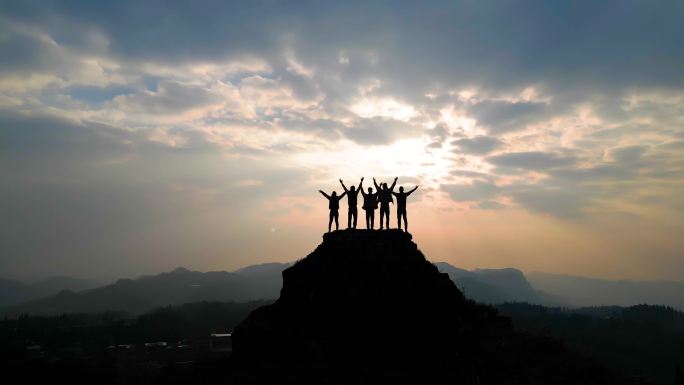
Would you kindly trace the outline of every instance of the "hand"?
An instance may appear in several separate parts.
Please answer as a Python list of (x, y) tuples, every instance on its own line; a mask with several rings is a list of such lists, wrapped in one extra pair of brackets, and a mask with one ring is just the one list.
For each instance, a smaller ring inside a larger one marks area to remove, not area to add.
[(317, 190), (321, 193), (323, 193), (323, 191), (321, 190)]
[(362, 177), (361, 180), (362, 182), (364, 179), (364, 177)]
[(397, 181), (398, 179), (398, 177), (396, 177), (395, 176), (394, 181)]
[(339, 179), (340, 183), (343, 183), (343, 180), (341, 179)]

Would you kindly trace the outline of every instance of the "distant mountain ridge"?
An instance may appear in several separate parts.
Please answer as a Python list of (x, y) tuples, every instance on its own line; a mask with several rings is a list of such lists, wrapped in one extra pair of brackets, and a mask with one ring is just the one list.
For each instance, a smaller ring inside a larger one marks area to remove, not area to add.
[(278, 296), (282, 280), (280, 272), (290, 264), (268, 264), (253, 266), (233, 272), (217, 271), (204, 273), (190, 270), (180, 267), (172, 271), (152, 276), (145, 276), (135, 279), (121, 279), (112, 284), (79, 292), (63, 290), (56, 295), (1, 309), (0, 314), (14, 316), (22, 313), (35, 314), (84, 313), (93, 313), (111, 310), (116, 310), (139, 314), (157, 307), (203, 301), (228, 301), (243, 302), (262, 299), (271, 299)]
[(493, 304), (508, 302), (525, 302), (535, 304), (555, 305), (559, 302), (553, 297), (534, 288), (521, 271), (513, 268), (495, 269), (478, 269), (471, 271), (455, 267), (445, 262), (434, 263), (440, 272), (447, 273), (453, 282), (463, 291), (466, 296), (479, 302)]
[(643, 304), (650, 304), (670, 306), (680, 310), (684, 310), (684, 282), (674, 281), (646, 281), (624, 280), (608, 280), (567, 275), (535, 272), (525, 274), (534, 287), (558, 298), (561, 302), (571, 306), (605, 306), (610, 305), (629, 306)]
[[(121, 279), (110, 285), (95, 287), (91, 281), (54, 278), (38, 286), (32, 296), (15, 298), (25, 298), (21, 303), (0, 302), (0, 315), (15, 316), (22, 313), (37, 314), (57, 314), (75, 312), (93, 313), (111, 310), (118, 310), (138, 314), (148, 311), (156, 307), (202, 301), (230, 301), (241, 302), (253, 300), (278, 298), (282, 285), (282, 271), (293, 263), (265, 263), (245, 267), (232, 272), (221, 271), (205, 272), (192, 271), (181, 267), (169, 272), (132, 279)], [(466, 297), (482, 303), (495, 304), (507, 302), (524, 302), (549, 306), (585, 306), (654, 304), (665, 305), (684, 310), (684, 282), (652, 281), (614, 281), (541, 273), (524, 273), (514, 268), (465, 270), (444, 262), (435, 262), (439, 271), (448, 274), (450, 279), (463, 291)], [(22, 282), (0, 279), (0, 300), (9, 296), (15, 288), (23, 286)]]
[(45, 278), (33, 283), (27, 283), (12, 279), (0, 278), (0, 307), (8, 306), (33, 300), (53, 295), (63, 290), (80, 291), (97, 287), (101, 284), (94, 281), (63, 276), (54, 276)]
[[(110, 310), (121, 310), (136, 314), (148, 311), (156, 307), (202, 301), (245, 301), (278, 298), (282, 284), (282, 271), (293, 264), (289, 263), (265, 263), (245, 267), (232, 272), (218, 271), (201, 273), (181, 267), (169, 272), (132, 279), (120, 279), (112, 284), (79, 292), (72, 290), (63, 290), (55, 295), (0, 309), (0, 314), (15, 316), (22, 313), (37, 314), (54, 314), (79, 312), (92, 313)], [(434, 263), (441, 272), (448, 273), (450, 278), (464, 291), (467, 297), (483, 303), (498, 303), (513, 301), (543, 304), (557, 304), (531, 286), (521, 271), (514, 269), (493, 269), (469, 271), (457, 268), (445, 262)]]

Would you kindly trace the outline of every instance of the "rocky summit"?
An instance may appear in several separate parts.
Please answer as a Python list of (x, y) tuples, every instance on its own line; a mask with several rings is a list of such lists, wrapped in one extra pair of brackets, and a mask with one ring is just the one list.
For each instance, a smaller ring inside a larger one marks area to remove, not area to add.
[(280, 297), (273, 305), (260, 308), (234, 331), (234, 354), (261, 360), (325, 360), (343, 357), (382, 359), (425, 359), (435, 355), (453, 355), (464, 348), (457, 343), (464, 340), (466, 331), (494, 324), (505, 329), (508, 320), (496, 316), (491, 308), (481, 307), (476, 319), (464, 318), (464, 307), (473, 307), (446, 274), (438, 272), (437, 268), (425, 259), (408, 233), (397, 230), (378, 231), (348, 230), (325, 234), (322, 243), (311, 254), (283, 272), (283, 285)]
[(276, 303), (256, 309), (234, 330), (232, 368), (253, 383), (289, 382), (294, 383), (455, 383), (633, 383), (588, 360), (570, 353), (559, 341), (519, 334), (512, 330), (510, 319), (498, 315), (494, 308), (469, 301), (450, 279), (425, 258), (409, 234), (399, 230), (343, 230), (325, 234), (322, 243), (309, 255), (283, 271), (283, 287)]

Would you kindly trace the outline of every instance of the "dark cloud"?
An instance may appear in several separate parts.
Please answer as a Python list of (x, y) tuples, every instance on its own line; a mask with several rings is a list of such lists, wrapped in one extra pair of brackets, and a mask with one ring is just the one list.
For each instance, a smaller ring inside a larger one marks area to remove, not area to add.
[(40, 72), (51, 71), (57, 68), (62, 68), (69, 64), (69, 59), (55, 46), (28, 31), (23, 31), (8, 21), (0, 19), (0, 33), (3, 37), (0, 41), (0, 52), (6, 53), (0, 56), (0, 74), (14, 73), (27, 74), (33, 72)]
[(518, 102), (492, 101), (484, 101), (474, 105), (468, 109), (469, 113), (476, 119), (480, 125), (487, 127), (490, 133), (503, 133), (513, 131), (523, 130), (529, 124), (543, 120), (549, 117), (549, 107), (544, 103)]
[(575, 163), (576, 159), (572, 157), (560, 156), (558, 154), (535, 151), (525, 152), (506, 153), (486, 158), (492, 164), (504, 169), (511, 168), (515, 169), (536, 170), (541, 171), (559, 167), (571, 165)]
[(500, 140), (494, 137), (486, 136), (478, 136), (471, 138), (459, 139), (452, 142), (453, 145), (457, 146), (460, 152), (478, 155), (485, 155), (497, 149), (502, 143)]
[(117, 107), (123, 111), (130, 112), (138, 112), (148, 114), (170, 115), (182, 112), (193, 108), (205, 106), (214, 103), (218, 102), (220, 98), (205, 88), (199, 86), (187, 85), (171, 81), (165, 81), (158, 83), (156, 91), (144, 91), (133, 94), (117, 96), (113, 100)]
[[(558, 90), (663, 86), (674, 89), (684, 85), (684, 54), (678, 37), (684, 34), (681, 17), (684, 13), (684, 5), (677, 1), (666, 1), (654, 6), (646, 2), (602, 1), (580, 1), (567, 4), (552, 2), (527, 6), (523, 3), (502, 4), (494, 1), (464, 2), (437, 1), (416, 3), (319, 2), (253, 1), (219, 2), (198, 6), (166, 1), (98, 3), (87, 1), (54, 2), (12, 1), (3, 2), (2, 13), (18, 20), (42, 25), (65, 45), (84, 46), (74, 35), (65, 33), (65, 29), (96, 28), (109, 38), (111, 51), (120, 57), (141, 60), (182, 61), (192, 59), (215, 59), (232, 55), (254, 54), (274, 59), (284, 45), (291, 45), (303, 60), (325, 67), (339, 67), (338, 50), (347, 49), (352, 64), (362, 61), (357, 52), (375, 53), (378, 59), (374, 77), (394, 80), (389, 86), (394, 94), (417, 95), (415, 91), (475, 83), (494, 89), (506, 89), (541, 83)], [(350, 69), (348, 75), (358, 77), (358, 73)]]
[(639, 145), (632, 146), (622, 147), (612, 150), (611, 154), (614, 158), (615, 162), (623, 164), (627, 166), (632, 165), (640, 161), (642, 157), (648, 148), (647, 146)]

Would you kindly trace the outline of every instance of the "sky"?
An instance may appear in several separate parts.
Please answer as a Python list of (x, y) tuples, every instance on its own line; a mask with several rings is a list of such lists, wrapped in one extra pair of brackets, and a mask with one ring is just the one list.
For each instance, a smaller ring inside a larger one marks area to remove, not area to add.
[[(338, 179), (351, 186), (365, 176), (367, 188), (373, 177), (410, 188), (420, 185), (408, 203), (409, 227), (419, 248), (433, 261), (445, 261), (466, 269), (514, 267), (518, 269), (618, 279), (684, 279), (684, 3), (680, 1), (424, 1), (60, 1), (4, 0), (0, 8), (0, 276), (19, 277), (57, 275), (114, 278), (167, 271), (179, 266), (199, 270), (231, 270), (251, 264), (302, 259), (318, 245), (327, 227), (327, 202), (317, 190), (342, 192)], [(340, 221), (346, 227), (346, 203), (342, 204)]]

